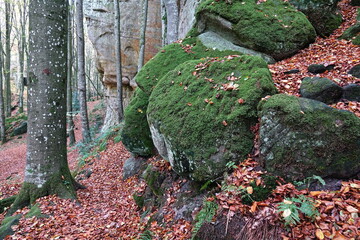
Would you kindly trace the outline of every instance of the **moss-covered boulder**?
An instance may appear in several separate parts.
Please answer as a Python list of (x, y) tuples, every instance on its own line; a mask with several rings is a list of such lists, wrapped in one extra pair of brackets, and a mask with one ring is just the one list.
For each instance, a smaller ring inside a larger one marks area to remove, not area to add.
[(330, 104), (335, 103), (339, 101), (343, 94), (343, 88), (338, 85), (329, 79), (328, 78), (314, 77), (313, 78), (309, 77), (306, 77), (302, 80), (300, 88), (300, 93), (302, 97), (311, 99), (323, 102), (327, 104)]
[(321, 102), (309, 99), (281, 94), (273, 96), (259, 105), (261, 122), (260, 129), (260, 158), (268, 171), (281, 176), (289, 180), (298, 180), (315, 175), (323, 177), (346, 178), (350, 178), (359, 174), (360, 168), (360, 119), (350, 112), (332, 108)]
[(196, 38), (189, 37), (181, 42), (171, 44), (165, 47), (152, 59), (143, 67), (136, 77), (136, 81), (141, 89), (136, 90), (136, 91), (124, 113), (125, 126), (122, 135), (122, 139), (125, 146), (131, 153), (137, 156), (147, 157), (152, 155), (154, 153), (153, 149), (154, 149), (146, 117), (146, 111), (148, 103), (148, 99), (153, 89), (159, 80), (168, 72), (176, 67), (180, 64), (186, 61), (208, 57), (219, 57), (239, 53), (235, 51), (225, 51), (210, 49), (208, 49)]
[(290, 4), (281, 0), (268, 0), (259, 4), (254, 0), (242, 0), (222, 1), (204, 0), (199, 6), (197, 13), (197, 17), (198, 21), (197, 26), (199, 32), (212, 31), (221, 35), (235, 44), (260, 52), (267, 54), (278, 60), (289, 57), (315, 40), (316, 34), (315, 30), (304, 14), (298, 11)]
[(226, 170), (226, 164), (230, 161), (237, 162), (245, 158), (252, 148), (253, 144), (253, 132), (249, 129), (257, 123), (257, 112), (256, 107), (261, 98), (276, 92), (267, 64), (260, 57), (242, 56), (239, 57), (211, 58), (185, 62), (167, 74), (159, 81), (151, 95), (148, 108), (148, 120), (155, 145), (161, 155), (170, 162), (174, 170), (180, 175), (188, 176), (197, 181), (203, 181), (216, 178)]
[(317, 34), (321, 36), (329, 36), (333, 31), (339, 27), (342, 22), (342, 17), (337, 7), (337, 5), (340, 0), (289, 0), (289, 2), (306, 15), (316, 30)]
[(146, 157), (150, 156), (154, 154), (155, 148), (152, 141), (150, 132), (146, 116), (147, 109), (149, 96), (139, 88), (137, 88), (128, 106), (125, 110), (124, 115), (125, 123), (121, 135), (123, 144), (130, 152), (136, 156), (141, 156)]

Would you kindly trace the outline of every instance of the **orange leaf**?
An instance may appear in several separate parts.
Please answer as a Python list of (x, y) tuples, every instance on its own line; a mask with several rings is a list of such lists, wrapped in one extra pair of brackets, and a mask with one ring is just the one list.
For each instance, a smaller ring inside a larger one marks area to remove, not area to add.
[(251, 207), (250, 211), (254, 213), (256, 211), (257, 207), (257, 202), (256, 201), (254, 202), (253, 203)]
[(324, 235), (321, 229), (317, 229), (315, 233), (315, 234), (317, 238), (322, 240), (323, 238), (324, 240)]
[(222, 121), (222, 123), (225, 127), (226, 126), (228, 125), (226, 121), (224, 121), (226, 120)]
[(249, 186), (248, 188), (247, 186), (247, 192), (248, 194), (252, 194), (253, 192), (253, 187)]

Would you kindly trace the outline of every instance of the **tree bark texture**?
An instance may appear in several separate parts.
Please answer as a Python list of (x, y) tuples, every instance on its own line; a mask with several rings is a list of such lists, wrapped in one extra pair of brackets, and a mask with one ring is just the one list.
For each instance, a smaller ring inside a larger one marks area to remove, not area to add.
[(68, 165), (67, 159), (66, 138), (66, 106), (67, 54), (67, 15), (68, 7), (67, 0), (31, 0), (29, 7), (29, 26), (30, 34), (29, 65), (28, 108), (28, 130), (26, 164), (24, 184), (19, 194), (10, 211), (10, 213), (31, 203), (40, 197), (51, 194), (56, 194), (64, 198), (76, 198), (76, 191), (77, 184), (71, 175)]
[(87, 108), (86, 86), (85, 67), (85, 46), (84, 37), (83, 14), (83, 0), (76, 0), (76, 15), (77, 37), (77, 50), (78, 72), (78, 89), (79, 93), (80, 111), (81, 120), (82, 128), (82, 138), (84, 143), (87, 143), (91, 141), (91, 138), (89, 124)]
[(143, 15), (142, 13), (143, 19), (141, 28), (140, 43), (139, 53), (138, 66), (138, 72), (139, 72), (144, 64), (145, 43), (146, 35), (147, 20), (148, 4), (148, 0), (143, 0)]
[(11, 57), (11, 26), (12, 28), (11, 21), (11, 5), (10, 1), (6, 1), (5, 4), (5, 56), (5, 75), (4, 73), (5, 79), (5, 110), (5, 116), (7, 117), (11, 116), (11, 85), (10, 81)]
[(119, 0), (114, 0), (115, 10), (115, 23), (114, 25), (115, 29), (114, 34), (115, 32), (115, 39), (116, 65), (116, 69), (117, 89), (117, 103), (118, 123), (120, 123), (123, 119), (123, 101), (122, 94), (123, 96), (122, 89), (122, 77), (121, 50), (121, 44), (120, 23), (120, 11)]
[(178, 40), (178, 36), (179, 16), (179, 10), (178, 1), (172, 0), (163, 0), (166, 10), (166, 44), (169, 44), (174, 42)]
[(5, 127), (5, 114), (4, 103), (4, 99), (3, 92), (4, 94), (3, 83), (3, 68), (2, 70), (3, 64), (3, 55), (2, 40), (1, 27), (0, 29), (0, 140), (3, 144), (4, 143), (6, 142)]
[(73, 18), (73, 13), (72, 9), (73, 5), (73, 0), (69, 8), (68, 17), (68, 21), (67, 50), (67, 55), (68, 53), (67, 60), (67, 127), (67, 131), (69, 138), (69, 145), (71, 146), (75, 144), (76, 142), (74, 130), (75, 127), (73, 119), (72, 98), (73, 97), (72, 92), (73, 91), (72, 86), (72, 80), (73, 74), (72, 76), (73, 55), (72, 40), (73, 36), (72, 31), (73, 33), (73, 24), (72, 26)]

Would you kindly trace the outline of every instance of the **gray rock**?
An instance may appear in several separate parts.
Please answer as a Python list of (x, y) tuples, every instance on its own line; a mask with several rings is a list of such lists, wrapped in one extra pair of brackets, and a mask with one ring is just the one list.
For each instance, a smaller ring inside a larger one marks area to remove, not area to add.
[(313, 78), (307, 77), (302, 80), (302, 82), (300, 88), (300, 93), (302, 97), (317, 100), (323, 102), (327, 104), (330, 104), (338, 102), (342, 96), (343, 92), (343, 89), (335, 83), (329, 79), (325, 78), (315, 77)]
[(25, 121), (23, 122), (16, 128), (14, 130), (11, 135), (13, 136), (17, 136), (23, 134), (27, 132), (27, 122)]
[(273, 96), (259, 105), (261, 122), (260, 123), (260, 158), (267, 171), (281, 176), (289, 180), (299, 180), (316, 175), (323, 177), (328, 177), (346, 179), (356, 176), (360, 171), (360, 119), (353, 113), (332, 108), (318, 101), (282, 94)]
[(327, 69), (325, 65), (321, 64), (312, 64), (308, 66), (308, 71), (311, 73), (317, 74), (318, 73), (324, 73)]
[(141, 173), (145, 168), (146, 159), (141, 157), (129, 157), (125, 162), (123, 168), (123, 179), (127, 179), (128, 178), (136, 175)]
[(320, 36), (329, 36), (333, 31), (339, 27), (342, 21), (342, 17), (337, 7), (337, 5), (340, 0), (290, 0), (289, 2), (293, 5), (300, 11), (304, 13), (315, 28), (317, 32)]
[(347, 73), (357, 78), (360, 78), (360, 64), (356, 65), (350, 69), (351, 70)]
[(267, 63), (272, 64), (276, 62), (272, 57), (266, 54), (249, 49), (242, 47), (236, 45), (220, 36), (220, 35), (211, 31), (210, 31), (203, 33), (198, 36), (198, 37), (204, 45), (208, 48), (217, 49), (222, 51), (226, 50), (230, 50), (237, 51), (244, 54), (258, 56), (264, 59)]
[(343, 88), (344, 92), (343, 94), (343, 98), (350, 101), (356, 101), (360, 102), (360, 85), (358, 84), (350, 84), (344, 87)]

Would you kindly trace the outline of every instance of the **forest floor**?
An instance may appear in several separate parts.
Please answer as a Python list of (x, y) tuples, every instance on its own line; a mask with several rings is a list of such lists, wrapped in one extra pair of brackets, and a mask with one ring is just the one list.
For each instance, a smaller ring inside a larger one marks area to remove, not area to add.
[[(143, 180), (133, 177), (126, 180), (122, 180), (122, 169), (124, 162), (130, 155), (121, 142), (117, 143), (109, 139), (105, 150), (87, 160), (87, 164), (83, 168), (92, 172), (91, 177), (78, 180), (88, 188), (78, 191), (78, 202), (60, 199), (55, 196), (43, 197), (37, 201), (42, 212), (48, 218), (22, 218), (18, 226), (13, 226), (14, 234), (6, 239), (138, 239), (145, 229), (150, 229), (154, 239), (171, 239), (178, 240), (191, 238), (192, 223), (182, 220), (173, 221), (173, 214), (170, 210), (165, 216), (164, 220), (166, 224), (160, 227), (154, 220), (147, 224), (151, 216), (142, 216), (132, 197), (133, 193), (142, 193), (146, 187)], [(250, 206), (242, 204), (238, 196), (222, 191), (207, 200), (216, 201), (228, 217), (240, 212), (249, 219), (256, 219), (257, 215), (270, 219), (282, 228), (282, 239), (286, 240), (295, 239), (319, 239), (352, 240), (359, 239), (360, 233), (360, 221), (359, 216), (360, 202), (360, 181), (356, 180), (342, 181), (339, 191), (320, 191), (298, 190), (290, 183), (283, 183), (277, 187), (270, 198), (261, 202), (256, 202)], [(328, 38), (319, 38), (307, 48), (290, 58), (269, 66), (276, 85), (279, 91), (294, 95), (298, 95), (299, 84), (302, 78), (308, 76), (316, 76), (327, 77), (335, 81), (342, 86), (351, 83), (359, 83), (359, 80), (347, 74), (348, 70), (353, 66), (360, 64), (360, 48), (352, 45), (350, 41), (336, 39), (346, 28), (355, 22), (356, 7), (350, 7), (347, 0), (342, 0), (340, 6), (345, 20), (341, 27)], [(0, 146), (0, 199), (16, 194), (20, 189), (25, 165), (26, 145), (26, 134), (20, 139), (16, 138), (5, 144)], [(287, 232), (281, 221), (282, 217), (280, 213), (276, 212), (276, 206), (283, 202), (285, 198), (294, 198), (303, 195), (312, 199), (320, 215), (312, 220), (300, 214), (300, 222), (293, 226), (287, 227)], [(232, 184), (245, 187), (250, 195), (249, 183), (252, 181), (261, 182), (262, 171), (254, 171), (257, 165), (253, 158), (249, 158), (238, 166), (226, 180), (227, 184)], [(314, 75), (307, 72), (307, 67), (311, 64), (335, 64), (335, 69), (321, 74)], [(353, 112), (360, 117), (360, 102), (343, 101), (331, 106), (336, 108), (348, 110)], [(78, 153), (74, 148), (69, 148), (69, 163), (72, 170), (77, 169)], [(180, 182), (175, 182), (173, 188), (167, 190), (168, 204), (174, 203), (174, 194), (179, 187)], [(155, 162), (155, 158), (149, 160), (163, 171), (171, 171), (169, 165), (162, 160)], [(300, 69), (299, 73), (288, 75), (283, 73), (292, 69)], [(75, 120), (77, 127), (77, 139), (81, 139), (79, 121)], [(30, 210), (26, 208), (17, 212), (24, 213)], [(4, 214), (0, 214), (0, 221), (4, 219)]]

